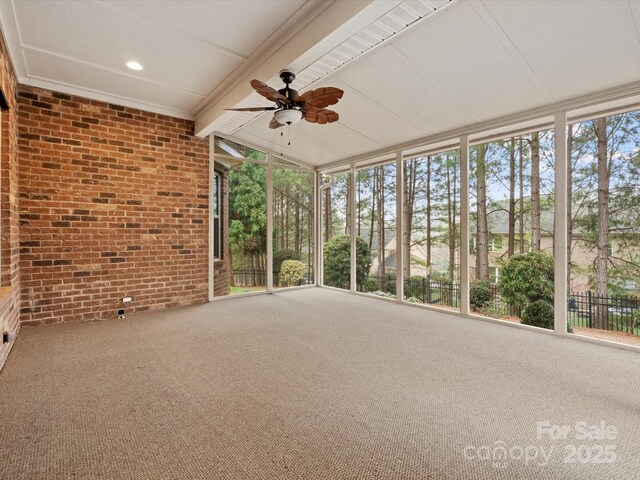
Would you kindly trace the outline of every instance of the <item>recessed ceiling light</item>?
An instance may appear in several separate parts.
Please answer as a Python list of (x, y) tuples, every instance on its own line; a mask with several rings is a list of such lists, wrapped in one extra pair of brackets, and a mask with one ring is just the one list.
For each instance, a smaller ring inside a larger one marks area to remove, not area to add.
[(127, 67), (133, 70), (139, 71), (143, 69), (142, 65), (134, 61), (130, 61), (126, 63), (126, 65)]

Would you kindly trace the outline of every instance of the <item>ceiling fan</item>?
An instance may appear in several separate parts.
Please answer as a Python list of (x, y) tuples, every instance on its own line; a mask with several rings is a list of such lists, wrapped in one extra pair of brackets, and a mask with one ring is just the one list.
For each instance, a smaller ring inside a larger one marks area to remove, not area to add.
[(287, 69), (280, 72), (280, 77), (285, 84), (285, 88), (277, 90), (258, 80), (252, 80), (249, 84), (260, 94), (277, 105), (269, 107), (251, 107), (226, 109), (234, 111), (274, 111), (274, 116), (269, 124), (269, 128), (276, 129), (286, 125), (295, 124), (304, 118), (307, 122), (322, 124), (332, 123), (338, 120), (339, 116), (337, 112), (325, 108), (336, 103), (343, 97), (343, 90), (333, 87), (324, 87), (307, 91), (300, 96), (299, 92), (289, 87), (295, 78), (295, 74)]

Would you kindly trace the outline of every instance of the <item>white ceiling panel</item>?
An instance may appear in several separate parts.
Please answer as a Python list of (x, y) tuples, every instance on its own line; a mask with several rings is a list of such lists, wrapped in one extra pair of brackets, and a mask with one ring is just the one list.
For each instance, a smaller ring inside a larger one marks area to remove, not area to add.
[[(69, 59), (55, 57), (38, 51), (24, 50), (25, 58), (30, 67), (31, 74), (34, 79), (41, 82), (47, 82), (51, 71), (56, 69), (56, 88), (68, 93), (75, 93), (64, 87), (78, 88), (77, 79), (81, 75), (94, 90), (83, 92), (85, 97), (93, 98), (93, 94), (108, 91), (116, 103), (133, 106), (132, 99), (139, 103), (142, 108), (153, 111), (160, 106), (169, 114), (179, 115), (183, 107), (191, 107), (198, 103), (202, 98), (189, 93), (180, 91), (174, 88), (153, 83), (142, 82), (137, 77), (103, 70), (99, 68), (86, 65)], [(38, 86), (48, 87), (46, 85), (38, 84)]]
[[(391, 44), (386, 48), (381, 48), (373, 55), (366, 57), (360, 62), (344, 69), (337, 73), (337, 77), (352, 89), (373, 100), (391, 112), (398, 112), (404, 120), (422, 133), (426, 134), (442, 128), (446, 129), (470, 118), (470, 112), (466, 111), (464, 106), (451, 98), (410, 62), (406, 61)], [(433, 112), (452, 112), (446, 118), (435, 116)]]
[[(383, 145), (390, 145), (421, 136), (422, 132), (403, 119), (402, 112), (390, 111), (382, 106), (374, 99), (368, 97), (351, 88), (335, 76), (314, 88), (322, 86), (333, 86), (344, 90), (344, 95), (340, 102), (331, 108), (340, 114), (340, 123)], [(324, 133), (322, 138), (327, 138)]]
[[(458, 2), (442, 12), (430, 22), (425, 22), (421, 26), (394, 40), (393, 45), (409, 59), (415, 63), (422, 73), (430, 78), (450, 95), (468, 108), (476, 120), (483, 120), (529, 108), (545, 102), (545, 98), (522, 70), (500, 41), (477, 13), (470, 2)], [(445, 117), (448, 113), (442, 112)]]
[[(153, 26), (135, 21), (100, 3), (66, 2), (33, 2), (27, 1), (14, 3), (17, 19), (20, 26), (21, 40), (24, 47), (53, 53), (58, 56), (71, 59), (108, 70), (133, 73), (125, 64), (130, 60), (135, 60), (144, 66), (144, 70), (134, 74), (140, 78), (206, 96), (213, 85), (223, 80), (228, 72), (242, 64), (240, 59), (193, 41), (188, 38), (175, 36)], [(55, 27), (72, 34), (66, 35), (50, 35), (51, 18), (56, 18)], [(79, 75), (76, 81), (81, 85), (89, 83)], [(54, 81), (58, 73), (57, 68), (49, 73)], [(29, 63), (26, 72), (31, 73)]]
[[(106, 2), (115, 8), (124, 10), (198, 38), (233, 53), (247, 57), (260, 46), (273, 32), (273, 26), (282, 23), (283, 15), (289, 15), (305, 4), (304, 0), (236, 0), (218, 0), (214, 1), (184, 0), (180, 2), (168, 1), (153, 2), (148, 0), (111, 0)], [(264, 8), (266, 2), (269, 8)]]
[(640, 78), (640, 46), (637, 29), (640, 23), (634, 22), (632, 9), (639, 13), (638, 2), (622, 0), (599, 1), (569, 0), (550, 2), (523, 0), (516, 2), (496, 0), (487, 0), (483, 3), (556, 101), (614, 86), (631, 82)]
[(244, 140), (248, 143), (269, 150), (278, 154), (282, 153), (285, 159), (301, 160), (315, 166), (321, 165), (344, 158), (349, 155), (347, 153), (338, 149), (334, 146), (325, 144), (298, 131), (292, 132), (291, 142), (291, 146), (287, 145), (288, 134), (284, 133), (281, 148), (280, 131), (276, 131), (266, 128), (267, 129), (245, 130), (241, 130), (234, 135), (234, 138), (240, 141)]

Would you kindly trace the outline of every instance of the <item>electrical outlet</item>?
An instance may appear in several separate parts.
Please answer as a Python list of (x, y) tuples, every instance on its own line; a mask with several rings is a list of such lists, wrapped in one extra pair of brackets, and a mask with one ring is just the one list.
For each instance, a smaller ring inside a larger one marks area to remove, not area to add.
[(121, 303), (129, 303), (133, 301), (134, 297), (132, 296), (124, 296), (126, 297), (122, 297), (121, 301), (123, 302)]

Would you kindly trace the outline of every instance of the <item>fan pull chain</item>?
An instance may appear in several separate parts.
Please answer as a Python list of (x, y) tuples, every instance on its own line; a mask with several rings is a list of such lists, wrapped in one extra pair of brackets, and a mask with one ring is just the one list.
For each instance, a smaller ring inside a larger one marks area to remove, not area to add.
[(288, 138), (289, 136), (288, 142), (288, 146), (292, 145), (291, 144), (291, 123), (289, 123), (288, 126)]
[(281, 129), (281, 134), (280, 145), (281, 155), (283, 155), (283, 132)]

